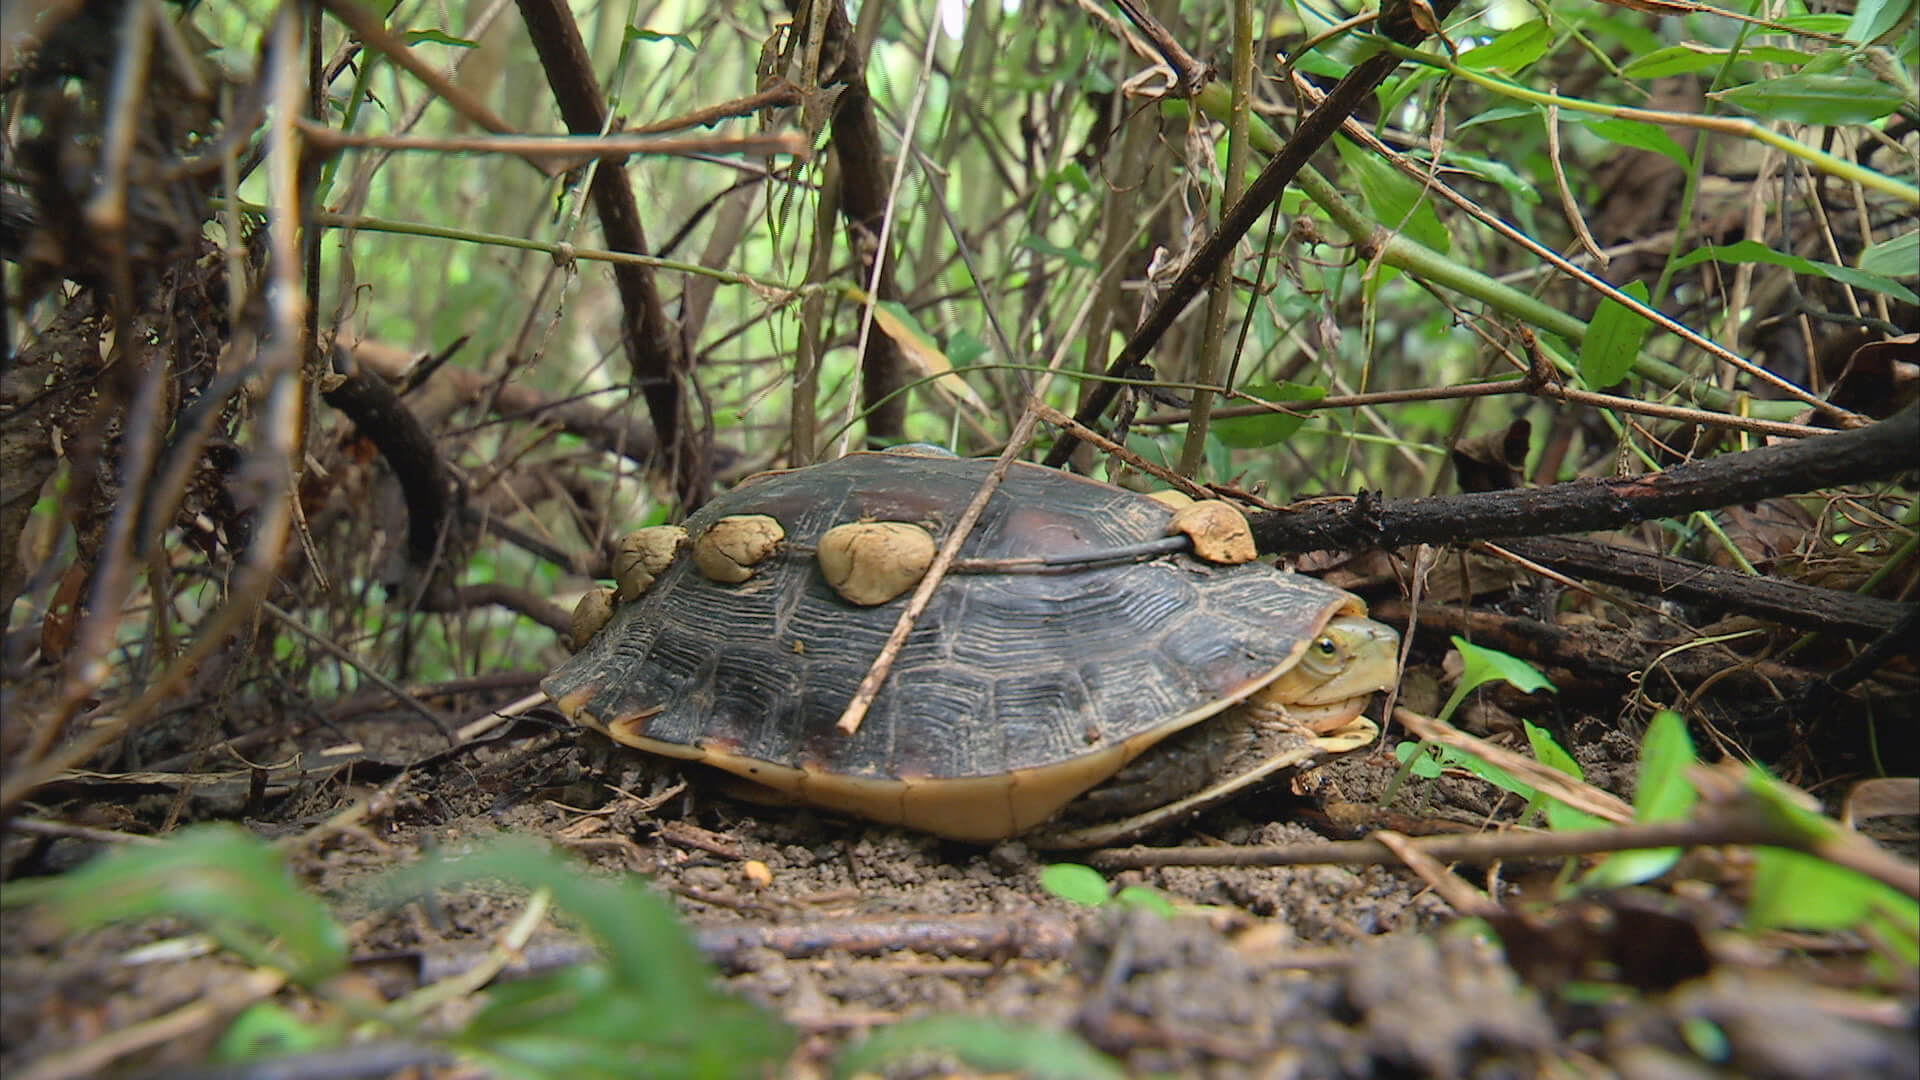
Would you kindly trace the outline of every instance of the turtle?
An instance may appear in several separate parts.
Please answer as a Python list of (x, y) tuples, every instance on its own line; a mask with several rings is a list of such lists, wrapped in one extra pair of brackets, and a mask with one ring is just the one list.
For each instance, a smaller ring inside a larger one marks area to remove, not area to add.
[[(1086, 847), (1135, 839), (1276, 771), (1368, 744), (1379, 731), (1361, 710), (1397, 679), (1398, 633), (1368, 618), (1360, 598), (1311, 577), (1235, 556), (1198, 557), (1184, 538), (1155, 543), (1186, 514), (1148, 495), (1025, 462), (1013, 462), (917, 621), (858, 730), (848, 735), (835, 726), (895, 625), (912, 584), (981, 486), (993, 461), (894, 451), (862, 451), (822, 464), (754, 475), (676, 525), (643, 530), (624, 539), (614, 563), (620, 589), (590, 594), (577, 613), (576, 652), (541, 684), (563, 713), (627, 746), (725, 769), (765, 795), (978, 844), (1026, 834), (1040, 847)], [(865, 588), (834, 553), (883, 550), (880, 588)], [(906, 571), (895, 569), (894, 548), (905, 545)]]

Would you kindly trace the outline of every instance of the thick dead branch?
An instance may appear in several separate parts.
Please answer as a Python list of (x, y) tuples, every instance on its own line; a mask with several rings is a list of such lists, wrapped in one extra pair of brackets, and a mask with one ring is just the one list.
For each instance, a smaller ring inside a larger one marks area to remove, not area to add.
[[(837, 56), (837, 63), (819, 76), (821, 84), (842, 86), (832, 113), (832, 146), (840, 168), (839, 208), (846, 225), (848, 248), (858, 257), (860, 281), (871, 280), (875, 258), (883, 259), (875, 294), (880, 302), (903, 300), (893, 272), (893, 263), (878, 247), (888, 203), (890, 172), (865, 77), (865, 58), (840, 0), (815, 0), (830, 4), (823, 56)], [(869, 441), (896, 442), (905, 431), (906, 397), (897, 392), (905, 385), (909, 374), (895, 342), (885, 333), (871, 333), (862, 358), (862, 404), (868, 411), (865, 422)], [(796, 12), (805, 5), (794, 3)]]
[(1350, 502), (1256, 515), (1251, 525), (1261, 550), (1269, 553), (1435, 544), (1615, 528), (1644, 521), (1846, 485), (1887, 479), (1920, 467), (1920, 406), (1911, 406), (1896, 415), (1868, 427), (1684, 463), (1666, 471), (1616, 479), (1575, 481), (1540, 488), (1390, 500), (1368, 493)]
[(1885, 633), (1917, 609), (1912, 605), (1779, 579), (1736, 572), (1688, 560), (1639, 552), (1588, 540), (1558, 537), (1503, 540), (1500, 547), (1528, 560), (1567, 574), (1720, 611), (1747, 614), (1806, 629), (1830, 631), (1857, 637), (1873, 637)]
[[(622, 339), (634, 380), (646, 399), (675, 490), (687, 510), (704, 501), (708, 474), (706, 464), (685, 437), (686, 406), (682, 384), (685, 366), (680, 339), (667, 316), (650, 268), (616, 263), (612, 271), (623, 303)], [(560, 0), (520, 0), (518, 5), (568, 129), (576, 134), (600, 134), (607, 126), (606, 104), (595, 79), (593, 65), (569, 6)], [(609, 250), (649, 254), (635, 196), (624, 170), (600, 166), (594, 173), (591, 192)]]
[(379, 376), (364, 370), (340, 378), (339, 384), (323, 391), (324, 400), (353, 420), (360, 433), (374, 443), (394, 473), (404, 496), (408, 514), (406, 561), (411, 572), (426, 577), (438, 561), (454, 568), (463, 560), (455, 557), (466, 545), (451, 543), (459, 519), (456, 512), (462, 495), (450, 470), (436, 450), (431, 436)]

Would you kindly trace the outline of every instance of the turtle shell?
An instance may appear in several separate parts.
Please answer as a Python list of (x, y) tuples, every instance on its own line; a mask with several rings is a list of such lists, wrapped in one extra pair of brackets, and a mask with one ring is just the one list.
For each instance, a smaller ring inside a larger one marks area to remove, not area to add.
[[(1160, 740), (1245, 698), (1294, 665), (1330, 617), (1365, 612), (1352, 594), (1261, 562), (1219, 567), (1183, 554), (1063, 572), (954, 573), (935, 591), (857, 733), (842, 735), (835, 724), (898, 620), (905, 596), (875, 607), (854, 607), (827, 585), (811, 551), (831, 526), (866, 519), (920, 523), (941, 541), (975, 495), (993, 462), (867, 451), (817, 466), (757, 475), (709, 503), (685, 523), (694, 538), (728, 514), (769, 514), (785, 528), (786, 541), (744, 584), (709, 581), (683, 554), (641, 598), (621, 606), (592, 640), (544, 682), (544, 689), (572, 717), (631, 746), (715, 765), (809, 803), (960, 839), (991, 840), (1028, 830)], [(1172, 512), (1155, 499), (1068, 473), (1015, 462), (962, 547), (961, 559), (986, 559), (1101, 551), (1161, 537)]]

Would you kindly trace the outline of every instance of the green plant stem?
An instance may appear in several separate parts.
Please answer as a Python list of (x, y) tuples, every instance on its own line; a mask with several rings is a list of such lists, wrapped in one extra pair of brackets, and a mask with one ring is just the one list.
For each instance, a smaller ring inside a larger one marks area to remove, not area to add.
[[(1228, 152), (1225, 179), (1220, 198), (1220, 214), (1224, 220), (1225, 212), (1242, 198), (1248, 185), (1245, 170), (1251, 106), (1253, 13), (1251, 0), (1235, 0), (1233, 7), (1233, 48), (1231, 97), (1228, 116)], [(1234, 258), (1221, 260), (1210, 285), (1200, 359), (1202, 378), (1211, 384), (1227, 382), (1225, 338), (1234, 294)], [(1196, 392), (1191, 403), (1191, 417), (1177, 471), (1186, 476), (1197, 476), (1205, 457), (1207, 433), (1214, 396), (1210, 391)]]

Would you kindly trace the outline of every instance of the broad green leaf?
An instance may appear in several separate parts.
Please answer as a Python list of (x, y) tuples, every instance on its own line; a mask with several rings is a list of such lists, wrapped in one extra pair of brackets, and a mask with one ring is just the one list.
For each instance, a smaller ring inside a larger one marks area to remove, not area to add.
[(1909, 279), (1920, 278), (1920, 228), (1867, 247), (1859, 256), (1859, 270), (1891, 279)]
[(1463, 670), (1455, 690), (1441, 711), (1439, 719), (1447, 720), (1467, 694), (1479, 686), (1491, 681), (1506, 681), (1524, 693), (1555, 689), (1551, 681), (1523, 660), (1498, 651), (1475, 645), (1455, 635), (1451, 640), (1463, 659)]
[(1120, 889), (1113, 899), (1119, 905), (1151, 911), (1164, 917), (1172, 917), (1176, 914), (1173, 903), (1167, 896), (1152, 888), (1136, 885), (1130, 885)]
[(459, 858), (434, 859), (396, 871), (382, 884), (387, 895), (396, 902), (425, 892), (488, 879), (509, 881), (530, 889), (549, 888), (554, 903), (603, 944), (610, 975), (621, 985), (635, 988), (665, 1004), (697, 1004), (687, 1000), (691, 987), (704, 987), (712, 972), (682, 927), (670, 904), (636, 878), (604, 879), (589, 877), (574, 863), (528, 838), (510, 837)]
[[(1580, 366), (1581, 375), (1588, 385), (1598, 388), (1616, 385), (1629, 373), (1651, 323), (1645, 316), (1609, 296), (1604, 298), (1591, 321), (1581, 347)], [(1635, 281), (1627, 284), (1620, 291), (1645, 304), (1650, 294), (1644, 282)]]
[(1538, 183), (1516, 171), (1508, 162), (1495, 158), (1461, 153), (1449, 150), (1444, 157), (1445, 164), (1497, 185), (1515, 200), (1530, 203), (1538, 203), (1541, 197)]
[(833, 1074), (842, 1080), (865, 1075), (891, 1075), (896, 1071), (888, 1067), (930, 1054), (955, 1058), (974, 1069), (1044, 1080), (1122, 1080), (1126, 1075), (1119, 1066), (1087, 1045), (1076, 1036), (1062, 1029), (976, 1016), (936, 1016), (899, 1022), (881, 1029), (840, 1056)]
[(1635, 820), (1641, 823), (1664, 823), (1685, 820), (1697, 801), (1697, 792), (1687, 775), (1697, 759), (1683, 716), (1671, 710), (1661, 710), (1654, 717), (1643, 740), (1634, 798)]
[(1543, 728), (1523, 719), (1523, 727), (1535, 758), (1543, 764), (1577, 780), (1584, 780), (1584, 773), (1571, 755)]
[(1403, 75), (1385, 80), (1375, 92), (1380, 104), (1380, 115), (1390, 116), (1409, 95), (1426, 83), (1441, 76), (1440, 69), (1422, 66), (1409, 69)]
[[(1622, 68), (1623, 74), (1633, 78), (1654, 78), (1720, 68), (1734, 55), (1733, 49), (1687, 43), (1664, 48), (1637, 58)], [(1750, 46), (1740, 50), (1735, 59), (1744, 62), (1781, 64), (1796, 67), (1813, 59), (1813, 54), (1791, 49), (1772, 46)]]
[(1450, 239), (1421, 186), (1386, 162), (1338, 136), (1334, 141), (1341, 158), (1355, 175), (1364, 198), (1372, 214), (1384, 228), (1401, 232), (1436, 252), (1443, 254), (1450, 250)]
[(1884, 884), (1811, 855), (1782, 848), (1756, 847), (1747, 918), (1755, 929), (1788, 928), (1811, 930), (1840, 930), (1858, 926), (1879, 912), (1907, 925), (1909, 937), (1920, 912), (1914, 901)]
[(1544, 20), (1534, 19), (1505, 31), (1485, 45), (1469, 50), (1461, 55), (1458, 62), (1464, 68), (1483, 71), (1494, 70), (1511, 72), (1533, 63), (1543, 55), (1551, 42), (1550, 30)]
[(1844, 14), (1835, 14), (1824, 13), (1790, 16), (1777, 20), (1782, 25), (1792, 30), (1843, 37), (1851, 21), (1851, 16)]
[(1717, 67), (1724, 63), (1724, 56), (1718, 56), (1684, 45), (1673, 45), (1639, 57), (1622, 67), (1622, 74), (1630, 78), (1655, 78), (1701, 71)]
[(437, 44), (461, 48), (476, 48), (479, 44), (473, 40), (457, 37), (439, 29), (406, 30), (401, 35), (406, 44), (413, 45), (425, 43)]
[[(1634, 801), (1636, 822), (1646, 824), (1685, 820), (1697, 799), (1697, 793), (1686, 772), (1697, 760), (1683, 719), (1676, 711), (1664, 710), (1656, 714), (1642, 743)], [(1595, 867), (1581, 882), (1585, 888), (1612, 888), (1642, 883), (1667, 872), (1683, 854), (1680, 848), (1661, 848), (1617, 852)]]
[(1042, 254), (1063, 259), (1070, 265), (1078, 268), (1092, 270), (1097, 268), (1093, 261), (1077, 251), (1054, 244), (1035, 234), (1029, 234), (1020, 241), (1021, 245)]
[(1920, 296), (1889, 278), (1849, 267), (1838, 266), (1776, 251), (1755, 240), (1743, 240), (1731, 245), (1711, 245), (1698, 248), (1675, 261), (1675, 269), (1683, 269), (1710, 259), (1725, 262), (1753, 262), (1781, 266), (1802, 274), (1821, 276), (1873, 292), (1879, 292), (1909, 303), (1920, 303)]
[[(1866, 925), (1910, 966), (1920, 962), (1920, 902), (1873, 879), (1796, 850), (1760, 846), (1755, 851), (1755, 873), (1750, 889), (1748, 920), (1756, 928), (1789, 927), (1820, 930)], [(1799, 835), (1795, 847), (1816, 845), (1841, 832), (1841, 825), (1802, 805), (1804, 795), (1777, 780), (1756, 765), (1748, 769), (1745, 791), (1769, 813), (1773, 824)]]
[[(1577, 780), (1584, 779), (1583, 773), (1576, 761), (1547, 731), (1523, 719), (1523, 726), (1535, 758), (1543, 764)], [(1608, 827), (1605, 820), (1567, 805), (1541, 791), (1533, 800), (1542, 804), (1550, 828), (1561, 831), (1573, 831)]]
[(1587, 120), (1583, 125), (1586, 129), (1608, 141), (1633, 148), (1658, 152), (1685, 168), (1690, 163), (1687, 151), (1662, 128), (1652, 123), (1607, 117), (1595, 117)]
[(300, 1017), (275, 1001), (260, 1001), (242, 1011), (221, 1036), (213, 1051), (214, 1060), (227, 1063), (254, 1062), (288, 1055), (315, 1051), (341, 1044), (347, 1033), (342, 1024), (312, 1021)]
[(1488, 109), (1464, 120), (1454, 127), (1457, 132), (1477, 125), (1539, 114), (1541, 111), (1540, 107), (1532, 105), (1509, 105)]
[(1916, 11), (1912, 0), (1860, 0), (1843, 37), (1862, 45), (1876, 44), (1891, 45), (1901, 26), (1911, 26)]
[(1070, 161), (1044, 178), (1039, 186), (1047, 188), (1065, 185), (1083, 194), (1092, 190), (1092, 183), (1084, 167), (1077, 162)]
[(1542, 793), (1545, 814), (1549, 828), (1555, 831), (1570, 832), (1609, 828), (1610, 824), (1607, 820), (1578, 809)]
[(57, 878), (7, 884), (6, 904), (41, 903), (52, 917), (73, 929), (88, 929), (116, 922), (160, 916), (182, 917), (203, 927), (222, 944), (254, 964), (281, 968), (298, 982), (312, 982), (340, 971), (347, 961), (347, 934), (318, 899), (296, 886), (277, 848), (244, 829), (222, 823), (184, 828), (159, 845), (122, 848)]
[(1109, 884), (1099, 872), (1085, 865), (1072, 863), (1056, 863), (1044, 867), (1041, 873), (1041, 885), (1048, 892), (1064, 900), (1088, 906), (1102, 906), (1110, 901)]
[[(1305, 422), (1308, 417), (1279, 412), (1270, 412), (1254, 415), (1219, 419), (1210, 422), (1209, 433), (1227, 446), (1242, 449), (1254, 449), (1278, 445), (1290, 438)], [(1288, 382), (1283, 384), (1259, 383), (1245, 385), (1241, 389), (1253, 397), (1277, 403), (1293, 401), (1314, 402), (1325, 396), (1325, 388)]]
[(970, 365), (988, 353), (990, 349), (979, 337), (964, 329), (958, 329), (951, 334), (948, 341), (947, 354), (954, 367), (961, 368)]
[(1414, 775), (1429, 779), (1440, 777), (1447, 768), (1459, 769), (1528, 800), (1535, 798), (1538, 792), (1503, 769), (1470, 754), (1434, 743), (1401, 742), (1395, 746), (1396, 757), (1404, 765), (1408, 765)]
[(1444, 770), (1435, 752), (1440, 748), (1436, 745), (1404, 741), (1395, 745), (1394, 750), (1397, 760), (1403, 765), (1408, 766), (1413, 775), (1426, 779), (1434, 779), (1443, 775)]
[(670, 33), (629, 26), (625, 30), (625, 40), (654, 42), (663, 41), (671, 42), (677, 47), (690, 52), (698, 52), (689, 35), (683, 33)]
[(1745, 62), (1768, 63), (1790, 66), (1798, 66), (1807, 63), (1816, 58), (1814, 54), (1799, 50), (1774, 46), (1757, 45), (1745, 47), (1739, 50), (1738, 59)]
[(1892, 113), (1905, 101), (1901, 91), (1876, 79), (1864, 76), (1799, 73), (1742, 85), (1709, 94), (1714, 98), (1769, 119), (1820, 125), (1867, 123)]
[(1678, 1029), (1689, 1050), (1703, 1061), (1724, 1065), (1731, 1058), (1732, 1044), (1724, 1029), (1706, 1016), (1691, 1016), (1680, 1021)]

